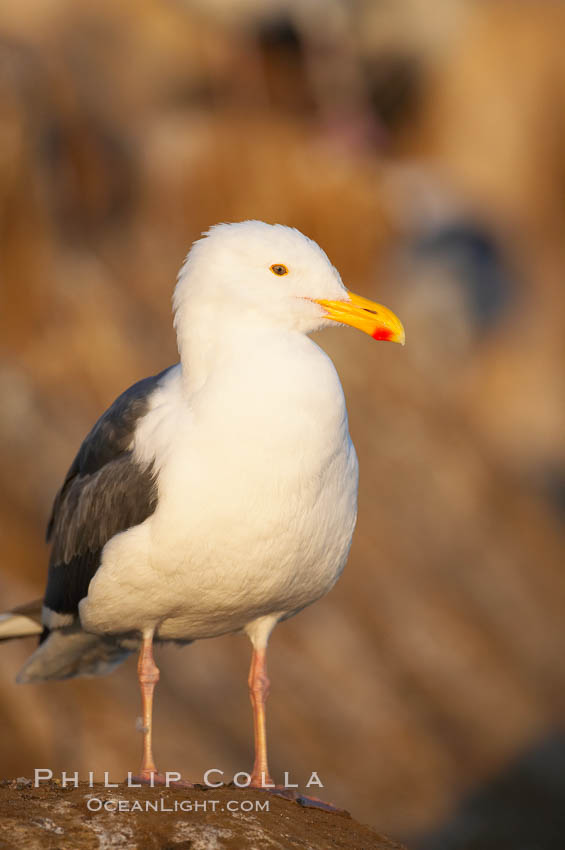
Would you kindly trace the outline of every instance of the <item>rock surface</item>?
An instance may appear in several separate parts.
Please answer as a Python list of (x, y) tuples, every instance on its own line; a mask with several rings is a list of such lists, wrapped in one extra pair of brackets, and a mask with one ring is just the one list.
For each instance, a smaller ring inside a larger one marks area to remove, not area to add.
[(30, 780), (20, 779), (0, 783), (0, 849), (7, 850), (24, 847), (28, 850), (107, 850), (115, 848), (147, 850), (287, 850), (291, 848), (367, 850), (403, 850), (400, 845), (379, 835), (370, 828), (354, 821), (347, 812), (331, 813), (304, 806), (272, 794), (225, 786), (218, 789), (193, 788), (129, 788), (123, 784), (116, 788), (82, 782), (78, 786), (62, 787), (59, 781), (49, 782), (34, 788)]

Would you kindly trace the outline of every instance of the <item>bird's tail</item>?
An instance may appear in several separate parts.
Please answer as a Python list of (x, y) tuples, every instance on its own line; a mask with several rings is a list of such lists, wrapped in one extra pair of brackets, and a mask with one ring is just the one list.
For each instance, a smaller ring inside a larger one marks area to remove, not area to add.
[(0, 614), (0, 641), (29, 636), (38, 635), (42, 633), (43, 627), (41, 620), (42, 600), (34, 600), (36, 601), (14, 608), (12, 611)]
[(15, 680), (19, 683), (36, 683), (41, 681), (73, 678), (79, 676), (92, 676), (105, 675), (111, 672), (128, 657), (132, 649), (124, 646), (114, 639), (84, 632), (78, 623), (76, 625), (50, 631), (24, 665)]
[(43, 626), (41, 619), (42, 600), (38, 600), (0, 615), (0, 641), (36, 635), (41, 635), (41, 642), (26, 662), (17, 677), (17, 683), (33, 683), (49, 680), (64, 679), (80, 676), (107, 675), (131, 653), (135, 646), (125, 646), (113, 638), (90, 634), (83, 631), (78, 622), (71, 626), (50, 630)]

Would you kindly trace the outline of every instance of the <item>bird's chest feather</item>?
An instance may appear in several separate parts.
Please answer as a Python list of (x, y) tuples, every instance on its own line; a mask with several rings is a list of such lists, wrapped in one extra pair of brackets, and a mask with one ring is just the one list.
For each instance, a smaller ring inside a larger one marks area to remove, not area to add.
[(305, 374), (303, 360), (296, 368), (289, 359), (250, 364), (243, 381), (234, 382), (228, 370), (221, 384), (210, 386), (200, 399), (196, 399), (185, 427), (177, 429), (170, 450), (160, 469), (159, 505), (151, 523), (151, 560), (187, 589), (196, 585), (202, 594), (218, 594), (220, 588), (227, 599), (250, 593), (267, 596), (277, 593), (289, 596), (324, 592), (322, 587), (335, 580), (347, 553), (356, 514), (357, 462), (349, 436), (343, 394), (332, 363), (317, 348)]
[(186, 405), (179, 372), (173, 375), (154, 410), (148, 414), (138, 434), (137, 457), (153, 463), (158, 476), (158, 505), (153, 515), (141, 525), (114, 537), (104, 549), (102, 564), (89, 589), (89, 608), (98, 618), (88, 622), (91, 630), (115, 629), (117, 620), (123, 630), (138, 629), (150, 622), (158, 625), (161, 637), (199, 638), (236, 630), (269, 613), (291, 614), (316, 600), (331, 588), (345, 564), (356, 519), (357, 459), (349, 436), (343, 392), (331, 361), (312, 342), (309, 356), (293, 361), (292, 356), (258, 360), (221, 370), (222, 381), (212, 381)]

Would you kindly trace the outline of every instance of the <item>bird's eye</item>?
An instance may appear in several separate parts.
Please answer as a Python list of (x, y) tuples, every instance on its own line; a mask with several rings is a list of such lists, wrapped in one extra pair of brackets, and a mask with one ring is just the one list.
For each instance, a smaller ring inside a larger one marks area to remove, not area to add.
[(288, 268), (283, 264), (274, 264), (270, 266), (271, 273), (281, 276), (288, 274)]

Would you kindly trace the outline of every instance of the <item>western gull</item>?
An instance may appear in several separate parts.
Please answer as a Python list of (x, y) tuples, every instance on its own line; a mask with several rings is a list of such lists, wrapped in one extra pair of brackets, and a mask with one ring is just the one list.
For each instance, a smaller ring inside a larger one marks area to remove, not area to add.
[(389, 309), (348, 291), (322, 248), (294, 228), (254, 221), (215, 225), (193, 245), (180, 271), (172, 302), (180, 362), (131, 386), (114, 401), (85, 438), (55, 499), (46, 534), (51, 547), (47, 585), (40, 618), (27, 606), (0, 617), (0, 639), (41, 632), (40, 643), (20, 672), (19, 683), (109, 673), (132, 652), (139, 649), (138, 673), (143, 713), (143, 755), (139, 779), (160, 783), (152, 752), (152, 703), (159, 672), (153, 657), (153, 641), (187, 642), (244, 631), (252, 642), (249, 688), (254, 720), (255, 759), (251, 775), (251, 787), (272, 787), (267, 758), (265, 704), (269, 686), (266, 668), (266, 644), (275, 625), (319, 599), (332, 588), (346, 563), (356, 519), (358, 463), (349, 432), (343, 391), (332, 360), (307, 335), (335, 323), (354, 326), (376, 339), (404, 343), (403, 325)]

